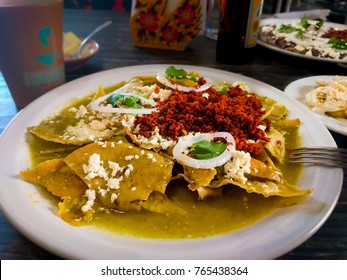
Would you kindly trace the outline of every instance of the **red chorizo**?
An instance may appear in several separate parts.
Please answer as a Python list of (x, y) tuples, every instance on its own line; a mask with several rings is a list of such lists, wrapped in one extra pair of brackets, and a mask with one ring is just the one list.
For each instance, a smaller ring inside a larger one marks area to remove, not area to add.
[(205, 133), (222, 131), (229, 132), (235, 139), (237, 149), (256, 154), (260, 153), (263, 146), (269, 141), (260, 125), (269, 128), (270, 123), (261, 121), (261, 116), (265, 113), (262, 109), (262, 104), (255, 94), (247, 94), (238, 86), (229, 88), (226, 94), (219, 94), (215, 89), (211, 88), (203, 92), (193, 92), (185, 93), (177, 91), (171, 94), (168, 99), (158, 102), (156, 106), (157, 110), (151, 114), (138, 117), (135, 122), (135, 126), (140, 125), (139, 134), (148, 137), (158, 126), (161, 135), (175, 139), (186, 134), (188, 132), (198, 132)]

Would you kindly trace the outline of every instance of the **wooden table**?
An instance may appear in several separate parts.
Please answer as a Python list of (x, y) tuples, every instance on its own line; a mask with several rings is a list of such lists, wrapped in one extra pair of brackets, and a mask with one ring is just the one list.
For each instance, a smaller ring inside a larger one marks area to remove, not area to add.
[[(271, 85), (281, 90), (291, 82), (304, 77), (319, 75), (346, 75), (347, 70), (332, 63), (319, 62), (301, 59), (273, 52), (258, 46), (256, 50), (256, 56), (252, 64), (246, 65), (228, 65), (217, 62), (215, 58), (215, 52), (216, 42), (201, 36), (197, 37), (186, 51), (182, 52), (137, 48), (133, 46), (129, 29), (129, 13), (100, 10), (89, 11), (83, 10), (64, 10), (64, 31), (72, 31), (82, 37), (98, 25), (107, 20), (112, 20), (113, 24), (108, 28), (94, 37), (101, 47), (100, 53), (81, 69), (76, 71), (67, 73), (67, 82), (80, 77), (103, 70), (124, 66), (160, 63), (171, 64), (182, 64), (204, 66), (234, 72), (248, 76)], [(327, 221), (316, 234), (297, 248), (283, 256), (279, 259), (347, 259), (347, 183), (344, 179), (344, 186), (340, 198), (334, 211)], [(39, 247), (23, 236), (10, 224), (0, 212), (0, 259), (60, 259)], [(17, 112), (11, 96), (2, 76), (0, 76), (0, 131), (1, 133)], [(335, 133), (331, 133), (340, 147), (347, 147), (347, 137)]]

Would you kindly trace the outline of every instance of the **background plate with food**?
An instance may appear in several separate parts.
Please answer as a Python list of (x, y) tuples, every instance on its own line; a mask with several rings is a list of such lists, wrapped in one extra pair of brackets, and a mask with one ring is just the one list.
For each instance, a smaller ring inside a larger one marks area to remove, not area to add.
[(98, 54), (99, 50), (99, 45), (95, 40), (90, 39), (83, 49), (82, 53), (79, 55), (77, 55), (77, 50), (78, 50), (83, 39), (79, 38), (72, 32), (68, 32), (64, 34), (64, 43), (63, 47), (64, 55), (64, 59), (66, 71), (72, 71), (80, 68), (84, 66), (87, 62), (89, 60)]
[[(308, 94), (313, 91), (319, 87), (325, 87), (322, 85), (318, 85), (318, 83), (331, 81), (337, 78), (342, 79), (346, 83), (347, 77), (343, 76), (335, 76), (324, 75), (320, 76), (314, 76), (301, 79), (295, 81), (291, 83), (285, 88), (284, 92), (289, 96), (297, 100), (305, 106), (314, 112), (315, 115), (325, 124), (327, 128), (335, 132), (343, 135), (347, 135), (347, 121), (346, 116), (339, 116), (333, 114), (339, 110), (334, 107), (329, 110), (330, 114), (319, 110), (313, 111), (313, 109), (306, 100)], [(347, 94), (345, 85), (340, 85), (344, 89), (341, 89), (344, 96)], [(344, 109), (347, 110), (346, 106)], [(345, 96), (344, 99), (345, 102)]]
[[(59, 112), (73, 99), (78, 99), (96, 91), (99, 85), (107, 87), (122, 81), (127, 81), (133, 77), (153, 75), (164, 72), (170, 65), (146, 65), (114, 69), (98, 73), (73, 81), (53, 90), (40, 98), (21, 111), (5, 130), (0, 140), (1, 167), (0, 206), (3, 213), (18, 230), (34, 242), (55, 254), (68, 259), (272, 259), (280, 256), (295, 248), (317, 231), (328, 218), (335, 206), (341, 191), (343, 176), (342, 169), (310, 166), (303, 168), (297, 183), (298, 187), (304, 190), (313, 189), (306, 199), (288, 207), (282, 207), (251, 225), (232, 232), (197, 238), (188, 237), (179, 239), (147, 238), (119, 234), (94, 226), (85, 226), (77, 227), (67, 223), (59, 217), (58, 208), (41, 189), (19, 177), (20, 171), (30, 168), (31, 162), (26, 136), (27, 128), (38, 124), (47, 117)], [(200, 75), (209, 79), (214, 83), (231, 83), (243, 81), (253, 92), (272, 99), (281, 104), (285, 104), (288, 110), (288, 118), (300, 119), (300, 134), (302, 145), (309, 146), (337, 146), (326, 128), (307, 108), (294, 99), (285, 95), (280, 91), (259, 81), (233, 73), (208, 68), (185, 65), (176, 65), (176, 68), (199, 71)], [(203, 217), (200, 223), (205, 223)], [(208, 95), (201, 93), (208, 99)]]
[(300, 19), (288, 19), (269, 18), (261, 20), (257, 43), (262, 46), (281, 53), (302, 58), (314, 60), (338, 63), (342, 63), (347, 61), (347, 33), (346, 25), (328, 22), (309, 20), (304, 18)]

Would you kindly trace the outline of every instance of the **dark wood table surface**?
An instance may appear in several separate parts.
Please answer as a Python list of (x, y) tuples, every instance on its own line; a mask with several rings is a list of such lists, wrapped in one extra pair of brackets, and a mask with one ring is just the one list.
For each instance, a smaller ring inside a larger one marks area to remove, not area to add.
[[(228, 65), (217, 62), (215, 56), (216, 41), (208, 39), (203, 36), (198, 36), (190, 45), (188, 49), (182, 52), (140, 48), (134, 47), (129, 29), (129, 12), (123, 12), (100, 10), (64, 10), (64, 31), (72, 31), (82, 37), (98, 25), (107, 20), (112, 20), (113, 24), (93, 38), (100, 44), (100, 52), (81, 69), (67, 73), (67, 82), (86, 75), (104, 70), (125, 66), (149, 64), (181, 64), (194, 65), (215, 68), (245, 75), (266, 83), (282, 90), (290, 83), (301, 78), (319, 75), (347, 75), (347, 69), (340, 67), (336, 64), (298, 58), (271, 51), (260, 46), (256, 46), (256, 55), (254, 61), (247, 65)], [(347, 183), (345, 178), (343, 189), (335, 209), (323, 226), (309, 239), (298, 247), (279, 258), (284, 260), (299, 259), (319, 260), (336, 259), (347, 259)], [(0, 259), (61, 259), (34, 244), (15, 229), (7, 220), (5, 216), (0, 213)], [(18, 111), (15, 106), (2, 76), (0, 74), (0, 129), (1, 133)], [(347, 147), (347, 137), (331, 132), (336, 142), (339, 147)]]

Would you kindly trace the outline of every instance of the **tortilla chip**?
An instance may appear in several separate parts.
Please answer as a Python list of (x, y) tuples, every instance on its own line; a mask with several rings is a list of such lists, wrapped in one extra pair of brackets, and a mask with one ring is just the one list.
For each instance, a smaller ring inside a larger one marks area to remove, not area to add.
[(59, 207), (59, 216), (65, 221), (72, 225), (76, 226), (80, 226), (84, 225), (92, 220), (96, 212), (99, 211), (100, 207), (102, 206), (99, 202), (95, 202), (91, 209), (85, 212), (81, 210), (83, 206), (87, 203), (87, 198), (84, 196), (80, 198), (65, 198), (61, 203), (60, 201), (58, 205)]
[(214, 178), (217, 173), (216, 169), (200, 169), (194, 168), (187, 166), (183, 166), (184, 168), (184, 178), (189, 184), (188, 183), (188, 188), (193, 191), (194, 191), (201, 187), (206, 187), (210, 185), (210, 183)]
[(203, 200), (207, 198), (208, 197), (215, 197), (222, 196), (222, 192), (223, 192), (222, 188), (217, 188), (203, 187), (199, 187), (197, 190), (199, 196), (198, 198), (199, 200)]
[(76, 145), (80, 146), (86, 144), (92, 143), (96, 140), (106, 140), (116, 134), (124, 133), (122, 127), (121, 127), (119, 118), (112, 113), (103, 113), (90, 110), (87, 106), (81, 104), (65, 110), (61, 113), (57, 115), (49, 117), (36, 126), (29, 127), (28, 131), (36, 136), (45, 140), (58, 143)]
[(62, 158), (64, 157), (74, 150), (80, 147), (81, 146), (73, 145), (68, 145), (44, 140), (30, 133), (26, 133), (26, 141), (30, 146), (35, 153), (32, 154), (35, 158), (35, 162), (39, 162), (40, 163), (50, 159), (57, 158)]
[(140, 210), (142, 202), (148, 199), (151, 193), (154, 191), (164, 194), (167, 186), (171, 179), (171, 174), (174, 162), (156, 153), (141, 149), (127, 142), (121, 140), (117, 142), (108, 142), (103, 144), (93, 143), (85, 146), (73, 152), (68, 156), (64, 160), (71, 169), (87, 184), (90, 189), (95, 190), (98, 199), (108, 208), (120, 211)]
[(286, 183), (284, 184), (271, 181), (262, 181), (248, 180), (244, 183), (239, 182), (229, 179), (224, 178), (219, 180), (212, 183), (213, 187), (219, 187), (227, 185), (234, 185), (246, 190), (249, 193), (255, 193), (263, 195), (265, 197), (275, 196), (286, 197), (290, 197), (306, 195), (312, 192), (312, 189), (304, 190), (305, 189), (300, 189), (294, 185)]
[(99, 85), (93, 99), (96, 100), (96, 99), (101, 97), (105, 95), (106, 95), (104, 88), (100, 85)]
[(281, 133), (277, 130), (275, 128), (271, 127), (269, 131), (270, 132), (266, 132), (266, 136), (270, 138), (271, 140), (270, 142), (266, 144), (265, 148), (269, 151), (271, 155), (277, 159), (280, 163), (284, 163), (285, 153), (285, 139)]
[(188, 213), (183, 209), (170, 200), (166, 195), (156, 191), (153, 191), (150, 195), (147, 200), (142, 203), (142, 208), (147, 210), (149, 211), (156, 212), (162, 214), (184, 215)]
[(257, 178), (266, 179), (280, 183), (282, 183), (283, 179), (282, 177), (282, 173), (277, 170), (277, 169), (270, 165), (267, 165), (261, 161), (253, 158), (251, 158), (251, 163), (249, 176), (251, 176)]
[(26, 171), (22, 171), (19, 173), (21, 177), (31, 182), (42, 186), (55, 196), (62, 198), (71, 198), (69, 199), (79, 198), (83, 196), (87, 187), (85, 183), (77, 176), (71, 171), (62, 159), (51, 159), (53, 160), (48, 160), (38, 165), (35, 169)]

